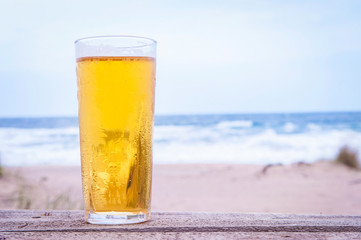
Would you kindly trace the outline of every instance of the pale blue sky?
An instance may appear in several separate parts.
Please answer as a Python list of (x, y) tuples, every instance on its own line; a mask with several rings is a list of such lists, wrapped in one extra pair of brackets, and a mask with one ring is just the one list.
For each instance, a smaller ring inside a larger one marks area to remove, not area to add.
[(75, 116), (77, 112), (74, 40), (86, 36), (117, 34), (145, 36), (158, 40), (156, 104), (156, 114), (188, 113), (224, 113), (326, 111), (361, 111), (361, 1), (255, 1), (198, 1), (194, 0), (170, 1), (125, 1), (113, 0), (95, 1), (83, 0), (75, 1), (1, 0), (0, 5), (0, 45), (2, 49), (0, 60), (0, 117), (33, 116)]

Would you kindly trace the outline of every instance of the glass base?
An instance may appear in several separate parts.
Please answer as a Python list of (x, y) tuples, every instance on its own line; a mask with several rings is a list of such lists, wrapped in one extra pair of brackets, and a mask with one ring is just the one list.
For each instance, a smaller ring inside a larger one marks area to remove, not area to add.
[(150, 214), (148, 213), (144, 213), (140, 212), (135, 214), (136, 213), (124, 212), (103, 212), (101, 213), (88, 213), (87, 218), (87, 222), (93, 224), (115, 225), (120, 224), (131, 224), (144, 222), (150, 219)]

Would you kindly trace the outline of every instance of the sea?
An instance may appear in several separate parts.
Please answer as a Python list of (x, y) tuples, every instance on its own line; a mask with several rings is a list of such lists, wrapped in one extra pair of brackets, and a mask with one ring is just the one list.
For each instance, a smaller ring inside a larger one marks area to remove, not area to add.
[[(289, 164), (299, 162), (311, 163), (320, 160), (330, 160), (335, 158), (342, 147), (346, 146), (361, 154), (361, 112), (324, 112), (322, 113), (292, 113), (262, 114), (220, 114), (198, 115), (165, 115), (155, 116), (153, 148), (153, 160), (155, 164), (203, 164), (207, 163), (218, 164)], [(76, 117), (54, 117), (52, 118), (0, 118), (0, 165), (7, 166), (56, 165), (80, 165), (80, 158), (78, 121)]]

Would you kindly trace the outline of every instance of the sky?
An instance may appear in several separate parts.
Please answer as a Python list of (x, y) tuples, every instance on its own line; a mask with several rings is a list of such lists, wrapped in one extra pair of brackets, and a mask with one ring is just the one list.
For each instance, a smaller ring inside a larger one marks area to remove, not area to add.
[(158, 41), (156, 97), (156, 114), (254, 113), (267, 112), (361, 111), (361, 1), (334, 1), (330, 0), (308, 1), (278, 1), (274, 0), (226, 1), (220, 0), (138, 1), (106, 0), (100, 1), (80, 0), (76, 1), (2, 0), (0, 4), (0, 44), (2, 51), (0, 58), (0, 117), (77, 116), (77, 109), (74, 40), (84, 37), (103, 35), (130, 35), (150, 37)]

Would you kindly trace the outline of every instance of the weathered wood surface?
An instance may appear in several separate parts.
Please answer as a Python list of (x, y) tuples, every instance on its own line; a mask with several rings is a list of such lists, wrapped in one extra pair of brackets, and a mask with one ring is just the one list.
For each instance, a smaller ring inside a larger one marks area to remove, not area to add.
[(0, 210), (0, 240), (17, 239), (113, 239), (119, 238), (124, 239), (266, 239), (278, 239), (282, 238), (293, 239), (361, 239), (361, 216), (337, 216), (270, 214), (212, 213), (153, 213), (150, 221), (145, 223), (128, 225), (93, 225), (85, 223), (82, 211), (74, 211)]

